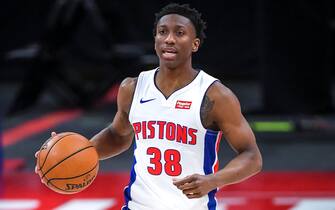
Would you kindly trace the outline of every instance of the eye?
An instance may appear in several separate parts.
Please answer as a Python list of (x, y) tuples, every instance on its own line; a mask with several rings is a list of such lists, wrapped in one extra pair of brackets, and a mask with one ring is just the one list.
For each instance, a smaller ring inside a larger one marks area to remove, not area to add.
[(177, 36), (182, 36), (186, 33), (182, 30), (180, 30), (176, 32)]
[(159, 35), (163, 35), (166, 34), (166, 30), (164, 29), (158, 29), (158, 33)]

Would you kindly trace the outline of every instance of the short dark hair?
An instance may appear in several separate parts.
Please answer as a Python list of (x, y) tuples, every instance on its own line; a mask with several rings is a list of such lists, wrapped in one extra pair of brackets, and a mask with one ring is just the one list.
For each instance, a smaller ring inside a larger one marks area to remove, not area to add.
[(206, 28), (206, 23), (201, 17), (201, 13), (195, 9), (190, 7), (188, 4), (184, 4), (170, 3), (164, 7), (157, 13), (155, 15), (155, 20), (154, 24), (153, 35), (156, 36), (156, 28), (159, 20), (164, 16), (170, 14), (177, 14), (185, 17), (189, 19), (192, 23), (196, 31), (196, 37), (200, 39), (200, 43), (201, 45), (206, 37), (204, 31)]

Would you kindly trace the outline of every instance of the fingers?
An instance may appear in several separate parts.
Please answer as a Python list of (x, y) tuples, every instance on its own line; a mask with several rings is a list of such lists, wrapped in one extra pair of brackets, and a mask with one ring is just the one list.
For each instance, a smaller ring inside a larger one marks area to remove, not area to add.
[(40, 179), (41, 181), (41, 183), (45, 184), (47, 183), (43, 180), (45, 179)]
[(188, 195), (198, 194), (201, 193), (199, 189), (197, 188), (193, 188), (191, 189), (183, 190), (183, 192), (182, 190), (183, 194)]
[(42, 172), (38, 167), (36, 164), (35, 168), (35, 172), (38, 176), (39, 174), (39, 176), (41, 179), (40, 178), (41, 183), (46, 184), (45, 179), (44, 181), (44, 177), (42, 180), (41, 176), (42, 178)]
[(188, 193), (190, 194), (186, 194), (187, 198), (191, 199), (198, 198), (202, 197), (200, 193)]
[(174, 178), (173, 180), (173, 184), (179, 189), (182, 190), (183, 194), (184, 194), (190, 199), (194, 198), (198, 198), (201, 197), (197, 189), (196, 176), (194, 175), (190, 175), (192, 176), (186, 176), (185, 178), (179, 179)]
[[(38, 174), (39, 174), (39, 170), (36, 164), (35, 167), (35, 173)], [(35, 158), (38, 158), (40, 151), (37, 151), (35, 154)]]
[[(51, 137), (55, 137), (57, 135), (56, 132), (51, 132)], [(40, 152), (39, 149), (35, 154), (35, 158), (38, 158), (38, 156)]]
[(192, 199), (190, 198), (197, 198), (201, 197), (201, 192), (198, 185), (197, 185), (196, 181), (194, 181), (190, 183), (187, 183), (178, 187), (178, 189), (182, 190), (183, 194), (185, 194), (188, 198)]
[[(43, 173), (38, 167), (36, 163), (35, 170), (34, 168), (35, 173), (39, 175), (41, 177), (42, 177), (42, 173)], [(40, 153), (40, 151), (39, 149), (36, 153), (35, 151), (35, 158), (39, 158), (38, 157)], [(55, 137), (57, 135), (56, 132), (51, 132), (51, 138)], [(41, 179), (40, 178), (41, 183), (46, 184), (45, 180), (43, 179), (45, 178)]]
[(185, 178), (179, 179), (173, 179), (173, 184), (179, 188), (179, 186), (181, 186), (187, 183), (189, 183), (193, 181), (194, 180), (194, 176), (193, 175), (191, 176), (186, 176)]
[(183, 190), (193, 189), (197, 187), (198, 186), (196, 181), (194, 180), (195, 181), (188, 182), (184, 184), (180, 185), (176, 185), (178, 189)]
[(37, 151), (35, 154), (35, 158), (38, 158), (40, 151)]
[[(41, 177), (42, 176), (41, 172), (37, 166), (36, 164), (35, 169), (35, 173)], [(40, 179), (41, 183), (46, 184), (44, 180), (45, 179)]]
[(190, 199), (197, 198), (199, 198), (207, 194), (209, 189), (207, 189), (208, 187), (206, 184), (206, 182), (204, 182), (205, 176), (197, 174), (194, 174), (190, 176), (186, 176), (185, 178), (179, 179), (173, 179), (173, 184), (179, 189), (180, 189), (185, 196)]

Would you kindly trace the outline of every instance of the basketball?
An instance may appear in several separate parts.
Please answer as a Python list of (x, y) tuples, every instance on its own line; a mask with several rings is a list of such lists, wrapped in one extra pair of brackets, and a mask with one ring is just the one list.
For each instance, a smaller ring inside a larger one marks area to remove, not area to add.
[(88, 187), (93, 181), (97, 175), (99, 167), (99, 161), (97, 152), (95, 148), (87, 138), (79, 134), (71, 132), (64, 132), (50, 138), (41, 146), (37, 160), (37, 171), (40, 177), (47, 186), (52, 190), (58, 193), (65, 194), (71, 194), (80, 192)]

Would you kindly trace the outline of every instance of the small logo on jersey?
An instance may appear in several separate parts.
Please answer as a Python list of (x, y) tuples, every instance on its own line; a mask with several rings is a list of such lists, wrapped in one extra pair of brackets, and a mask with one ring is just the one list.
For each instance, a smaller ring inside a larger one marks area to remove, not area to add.
[(157, 98), (155, 98), (144, 100), (142, 97), (140, 101), (141, 104), (149, 102), (154, 100)]
[(185, 101), (177, 100), (175, 107), (177, 109), (190, 109), (192, 102), (193, 101)]

